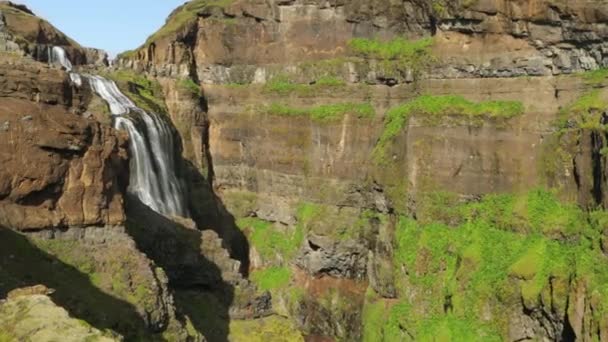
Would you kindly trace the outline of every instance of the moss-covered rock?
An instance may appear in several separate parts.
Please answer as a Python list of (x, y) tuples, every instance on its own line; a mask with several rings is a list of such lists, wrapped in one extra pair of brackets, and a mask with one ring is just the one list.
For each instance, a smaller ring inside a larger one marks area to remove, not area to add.
[(71, 317), (66, 310), (55, 304), (48, 296), (42, 294), (14, 297), (4, 302), (0, 302), (0, 341), (5, 342), (30, 341), (60, 341), (73, 342), (88, 341), (103, 342), (122, 341), (122, 337), (111, 331), (101, 331), (93, 327), (85, 321)]

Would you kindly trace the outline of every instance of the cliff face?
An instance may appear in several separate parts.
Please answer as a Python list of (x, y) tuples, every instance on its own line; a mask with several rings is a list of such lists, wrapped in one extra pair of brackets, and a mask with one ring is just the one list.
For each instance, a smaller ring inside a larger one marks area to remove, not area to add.
[[(189, 146), (185, 155), (212, 185), (224, 207), (247, 237), (250, 278), (262, 288), (271, 290), (273, 309), (292, 318), (309, 340), (421, 340), (441, 331), (453, 339), (544, 339), (556, 340), (605, 338), (604, 313), (592, 319), (588, 312), (603, 312), (602, 300), (592, 294), (595, 280), (603, 271), (584, 268), (586, 256), (602, 259), (603, 211), (589, 212), (605, 203), (605, 157), (600, 151), (606, 144), (602, 115), (605, 110), (604, 67), (606, 3), (583, 1), (431, 1), (193, 1), (175, 10), (164, 27), (136, 50), (122, 54), (118, 65), (155, 76), (167, 83), (199, 82), (203, 99), (188, 129), (178, 129)], [(218, 231), (231, 246), (230, 222), (219, 218), (212, 215)], [(551, 253), (564, 254), (568, 270), (561, 273), (551, 266)], [(207, 213), (195, 221), (209, 222), (206, 197), (194, 197), (191, 205)], [(169, 112), (178, 128), (176, 117), (193, 107), (175, 102)], [(513, 249), (500, 247), (500, 240), (513, 243)], [(580, 252), (566, 252), (582, 244)]]
[[(30, 318), (53, 312), (57, 316), (42, 323), (27, 319), (14, 328), (0, 325), (0, 338), (24, 339), (61, 323), (81, 335), (125, 340), (214, 341), (286, 340), (290, 341), (527, 340), (608, 340), (606, 192), (607, 103), (605, 42), (606, 3), (602, 1), (318, 1), (196, 0), (180, 6), (144, 45), (121, 56), (115, 68), (104, 68), (104, 54), (83, 48), (25, 8), (6, 2), (0, 2), (0, 279), (0, 314), (14, 320), (14, 306), (22, 306)], [(139, 107), (156, 112), (172, 123), (180, 142), (175, 172), (187, 182), (191, 218), (164, 217), (126, 193), (128, 178), (126, 135), (111, 128), (106, 105), (85, 86), (75, 87), (66, 71), (47, 65), (49, 47), (62, 46), (75, 64), (112, 79)], [(63, 310), (93, 327), (75, 328)], [(47, 295), (62, 309), (50, 305)]]
[(0, 120), (2, 124), (0, 149), (2, 157), (0, 196), (0, 225), (26, 230), (83, 225), (118, 225), (124, 222), (123, 197), (127, 169), (125, 144), (126, 138), (111, 129), (83, 116), (87, 99), (91, 98), (90, 92), (73, 88), (66, 73), (39, 63), (16, 58), (12, 56), (2, 56), (0, 89), (1, 99)]
[[(135, 59), (135, 67), (152, 70), (161, 74), (185, 74), (196, 68), (197, 77), (206, 83), (239, 82), (258, 80), (267, 76), (271, 64), (296, 65), (300, 62), (348, 56), (350, 39), (359, 37), (387, 39), (398, 37), (416, 38), (436, 36), (435, 56), (441, 57), (442, 63), (433, 70), (431, 77), (446, 78), (569, 74), (577, 71), (594, 69), (605, 64), (603, 40), (606, 34), (603, 25), (607, 10), (602, 2), (574, 1), (480, 1), (403, 1), (392, 3), (384, 1), (275, 1), (267, 2), (245, 1), (231, 1), (219, 3), (193, 2), (177, 9), (169, 19), (166, 26), (150, 38), (143, 47), (128, 54)], [(377, 81), (378, 75), (367, 73), (360, 76), (366, 81)]]

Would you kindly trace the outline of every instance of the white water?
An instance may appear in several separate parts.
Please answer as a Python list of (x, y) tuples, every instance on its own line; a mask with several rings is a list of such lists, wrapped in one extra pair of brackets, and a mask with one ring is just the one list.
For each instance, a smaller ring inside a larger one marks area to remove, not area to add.
[(70, 78), (73, 83), (79, 87), (83, 86), (82, 85), (82, 78), (78, 73), (72, 72), (73, 66), (67, 55), (66, 51), (60, 47), (56, 46), (48, 50), (48, 59), (50, 64), (57, 64), (64, 68), (69, 74)]
[(73, 69), (73, 66), (67, 55), (65, 51), (62, 47), (56, 46), (49, 50), (49, 63), (54, 64), (58, 64), (63, 67), (69, 72)]
[[(139, 107), (119, 90), (115, 83), (100, 76), (92, 75), (81, 75), (71, 72), (70, 77), (73, 83), (81, 87), (83, 77), (87, 80), (94, 92), (98, 94), (108, 105), (113, 116), (114, 127), (129, 132), (130, 142), (129, 146), (131, 158), (130, 165), (130, 182), (128, 191), (136, 196), (145, 204), (155, 211), (166, 215), (189, 216), (185, 201), (185, 191), (183, 185), (175, 173), (176, 159), (175, 155), (176, 147), (173, 137), (173, 133), (166, 121), (155, 113), (148, 113)], [(52, 50), (53, 58), (50, 63), (58, 63), (70, 72), (71, 64), (63, 49), (55, 46)]]

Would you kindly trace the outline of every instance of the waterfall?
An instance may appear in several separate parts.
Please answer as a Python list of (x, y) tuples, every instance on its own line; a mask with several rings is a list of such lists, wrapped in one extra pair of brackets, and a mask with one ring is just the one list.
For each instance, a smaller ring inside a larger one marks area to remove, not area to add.
[[(109, 106), (115, 128), (127, 131), (130, 137), (129, 143), (130, 157), (130, 182), (128, 190), (145, 204), (155, 211), (167, 215), (173, 215), (185, 217), (189, 216), (186, 204), (185, 187), (178, 177), (175, 171), (177, 160), (175, 153), (176, 147), (172, 129), (166, 121), (156, 113), (149, 113), (140, 108), (119, 90), (115, 82), (96, 75), (82, 75), (71, 72), (70, 76), (72, 82), (78, 86), (82, 86), (82, 79), (87, 80), (93, 91), (101, 97)], [(59, 47), (53, 47), (51, 63), (57, 63), (71, 71), (71, 64), (63, 49)]]
[(73, 66), (67, 55), (66, 51), (61, 47), (57, 46), (55, 46), (49, 49), (49, 63), (54, 64), (58, 64), (63, 67), (69, 72), (73, 69)]
[(55, 46), (48, 49), (48, 60), (50, 64), (56, 64), (64, 68), (69, 74), (70, 78), (73, 83), (79, 87), (83, 86), (82, 85), (82, 78), (78, 73), (72, 72), (73, 66), (67, 55), (66, 51), (61, 47)]

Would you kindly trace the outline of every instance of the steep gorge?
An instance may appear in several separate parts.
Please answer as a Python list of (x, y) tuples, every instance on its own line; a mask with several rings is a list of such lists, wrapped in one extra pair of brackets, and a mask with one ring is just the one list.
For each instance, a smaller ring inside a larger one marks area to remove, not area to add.
[[(121, 55), (113, 68), (98, 66), (76, 42), (32, 41), (27, 34), (8, 30), (2, 43), (0, 134), (1, 157), (0, 224), (5, 245), (0, 256), (0, 297), (15, 287), (43, 284), (56, 290), (50, 297), (72, 315), (105, 332), (109, 338), (219, 341), (284, 340), (331, 341), (484, 340), (608, 340), (606, 237), (606, 89), (605, 24), (608, 14), (605, 1), (311, 1), (196, 1), (175, 9), (164, 27), (139, 48)], [(189, 215), (165, 216), (126, 188), (134, 185), (133, 150), (126, 147), (135, 137), (112, 128), (108, 114), (119, 114), (87, 88), (77, 86), (67, 73), (44, 64), (54, 59), (41, 57), (54, 46), (61, 46), (79, 70), (113, 79), (128, 98), (116, 103), (151, 113), (175, 127), (175, 173), (185, 180)], [(52, 266), (81, 285), (83, 293), (75, 293), (51, 272), (19, 273), (20, 268), (36, 270), (55, 258)], [(0, 337), (20, 339), (20, 332), (0, 325)], [(97, 313), (88, 311), (109, 295), (115, 299)], [(7, 17), (25, 9), (5, 4), (0, 9)], [(19, 297), (11, 295), (1, 307), (10, 308)]]

